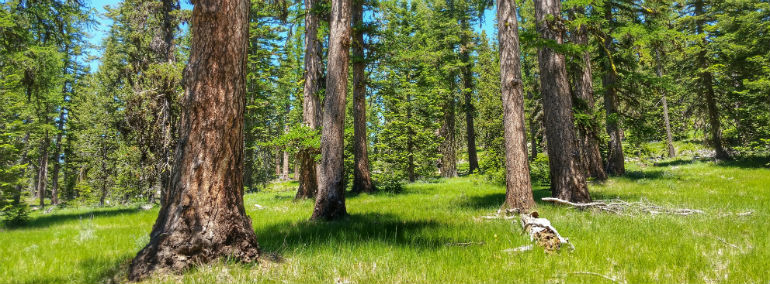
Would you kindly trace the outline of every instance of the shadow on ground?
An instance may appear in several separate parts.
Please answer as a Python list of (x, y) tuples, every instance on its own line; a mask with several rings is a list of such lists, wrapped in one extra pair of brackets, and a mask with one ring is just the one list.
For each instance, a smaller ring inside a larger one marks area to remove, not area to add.
[(770, 168), (770, 156), (753, 156), (749, 157), (736, 158), (735, 160), (720, 162), (715, 165), (722, 167), (729, 167), (747, 169)]
[(261, 247), (266, 251), (273, 252), (291, 251), (296, 248), (305, 247), (334, 247), (338, 244), (377, 242), (423, 249), (434, 249), (445, 245), (451, 241), (447, 239), (424, 238), (420, 232), (426, 230), (438, 229), (444, 225), (438, 221), (430, 220), (403, 220), (392, 214), (367, 213), (351, 215), (341, 220), (328, 222), (314, 221), (284, 222), (266, 227), (256, 229), (256, 234)]
[(95, 218), (108, 217), (126, 214), (133, 214), (143, 211), (138, 207), (136, 208), (106, 209), (96, 209), (87, 212), (69, 213), (54, 213), (43, 215), (31, 219), (25, 224), (20, 226), (10, 227), (8, 229), (19, 229), (36, 228), (47, 227), (61, 223), (78, 220)]

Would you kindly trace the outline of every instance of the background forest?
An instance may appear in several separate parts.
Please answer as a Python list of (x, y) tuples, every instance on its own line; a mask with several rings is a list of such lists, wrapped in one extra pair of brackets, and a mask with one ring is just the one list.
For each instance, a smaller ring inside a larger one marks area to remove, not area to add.
[[(33, 1), (3, 1), (0, 17), (1, 162), (0, 183), (3, 218), (10, 223), (23, 221), (30, 207), (109, 205), (158, 201), (173, 162), (184, 68), (189, 54), (189, 12), (176, 1), (125, 0), (98, 16), (90, 3), (80, 0)], [(597, 139), (603, 164), (597, 167), (611, 174), (621, 174), (624, 160), (658, 158), (684, 153), (721, 158), (768, 153), (770, 135), (770, 3), (761, 0), (625, 1), (612, 0), (598, 1), (572, 0), (562, 3), (567, 43), (554, 47), (567, 56), (574, 103), (575, 124), (581, 135)], [(362, 11), (353, 28), (361, 35), (360, 52), (351, 56), (351, 64), (364, 67), (365, 121), (353, 122), (353, 95), (349, 95), (345, 128), (345, 182), (354, 189), (354, 123), (364, 126), (372, 179), (379, 190), (398, 191), (403, 182), (471, 174), (483, 175), (496, 182), (505, 182), (497, 37), (479, 28), (494, 19), (484, 16), (495, 4), (489, 1), (393, 1), (361, 2)], [(303, 156), (318, 159), (318, 125), (310, 125), (303, 111), (309, 97), (302, 92), (309, 87), (317, 89), (316, 105), (323, 101), (329, 13), (328, 3), (322, 1), (311, 11), (317, 19), (312, 34), (318, 44), (306, 54), (306, 6), (302, 1), (251, 1), (245, 124), (245, 187), (248, 192), (260, 191), (271, 181), (297, 179)], [(532, 180), (549, 183), (541, 96), (536, 48), (553, 44), (536, 36), (532, 1), (522, 1), (519, 7), (522, 67)], [(98, 17), (105, 17), (113, 22), (100, 46), (92, 46), (87, 39)], [(319, 59), (315, 74), (307, 75), (303, 66), (307, 54)], [(588, 100), (583, 97), (578, 81), (592, 84)], [(589, 81), (579, 77), (587, 70)]]
[(251, 0), (125, 0), (108, 2), (77, 0), (0, 0), (0, 283), (112, 283), (145, 281), (155, 283), (586, 283), (766, 283), (768, 279), (770, 196), (770, 8), (769, 0), (496, 0)]

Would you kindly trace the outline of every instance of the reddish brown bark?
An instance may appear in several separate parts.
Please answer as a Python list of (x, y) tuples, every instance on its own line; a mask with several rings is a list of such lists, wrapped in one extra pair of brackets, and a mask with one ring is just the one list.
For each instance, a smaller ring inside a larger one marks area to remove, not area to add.
[[(606, 72), (602, 79), (604, 90), (604, 104), (606, 116), (606, 130), (609, 137), (607, 158), (606, 173), (610, 175), (622, 175), (625, 173), (624, 156), (622, 144), (622, 130), (619, 123), (620, 115), (618, 111), (617, 82), (617, 72), (614, 65), (612, 52), (613, 48), (612, 44), (613, 40), (612, 36), (608, 33), (604, 39), (604, 48), (607, 58), (605, 65)], [(608, 8), (605, 11), (605, 20), (609, 22), (613, 21), (612, 10)], [(606, 1), (606, 5), (609, 7), (611, 1)]]
[(185, 75), (185, 95), (181, 103), (183, 110), (180, 123), (180, 138), (176, 150), (170, 185), (166, 190), (168, 199), (162, 206), (150, 236), (150, 243), (141, 250), (133, 260), (129, 270), (129, 279), (134, 280), (144, 279), (156, 271), (179, 271), (195, 264), (205, 263), (221, 257), (226, 257), (245, 262), (255, 261), (259, 254), (259, 247), (249, 218), (246, 214), (243, 203), (243, 163), (245, 84), (245, 73), (248, 33), (248, 19), (249, 5), (247, 0), (230, 0), (210, 1), (193, 1), (194, 6), (191, 19), (192, 35), (190, 62)]
[(526, 145), (526, 132), (525, 128), (523, 88), (521, 72), (520, 50), (515, 0), (499, 0), (497, 14), (498, 22), (500, 51), (501, 93), (503, 109), (503, 118), (506, 178), (506, 196), (503, 207), (519, 209), (523, 212), (527, 212), (535, 206), (531, 185)]
[(345, 103), (347, 90), (349, 49), (351, 42), (351, 0), (332, 0), (328, 61), (327, 86), (324, 106), (321, 136), (321, 156), (318, 192), (314, 209), (311, 219), (316, 220), (320, 219), (327, 220), (337, 219), (347, 215), (345, 204), (344, 187), (344, 168), (343, 164)]
[[(313, 129), (319, 129), (321, 117), (320, 107), (321, 107), (318, 93), (321, 88), (323, 63), (321, 59), (322, 55), (322, 50), (317, 33), (320, 22), (320, 18), (316, 11), (316, 7), (319, 0), (305, 0), (305, 44), (304, 67), (305, 71), (304, 76), (303, 103), (303, 121), (305, 125)], [(300, 166), (299, 179), (299, 187), (295, 199), (311, 198), (316, 195), (318, 188), (318, 175), (319, 169), (315, 159), (318, 149), (300, 149), (298, 155)]]
[[(582, 123), (578, 123), (577, 130), (579, 145), (583, 167), (588, 176), (603, 180), (607, 178), (603, 165), (599, 145), (599, 134), (598, 125), (593, 119)], [(582, 54), (581, 63), (573, 69), (574, 83), (575, 109), (587, 115), (592, 116), (595, 105), (591, 61), (590, 52), (586, 51)], [(588, 45), (588, 39), (587, 28), (582, 25), (572, 32), (574, 44)], [(572, 14), (582, 14), (586, 11), (581, 7), (573, 9)]]
[(365, 60), (363, 34), (363, 0), (353, 0), (352, 14), (353, 28), (352, 44), (353, 90), (353, 105), (354, 127), (354, 176), (352, 192), (362, 192), (371, 193), (375, 191), (369, 168), (369, 163), (367, 147), (367, 134), (366, 127), (367, 123), (366, 114), (366, 79), (365, 68), (366, 64)]
[[(577, 148), (573, 120), (572, 103), (566, 70), (565, 56), (548, 47), (544, 46), (538, 49), (538, 53), (545, 120), (545, 127), (547, 135), (547, 149), (549, 160), (552, 193), (554, 197), (575, 202), (585, 202), (591, 200), (586, 183), (585, 176), (581, 169), (579, 152)], [(559, 0), (535, 1), (536, 26), (541, 37), (559, 44), (563, 44), (563, 25), (560, 14), (561, 4)]]

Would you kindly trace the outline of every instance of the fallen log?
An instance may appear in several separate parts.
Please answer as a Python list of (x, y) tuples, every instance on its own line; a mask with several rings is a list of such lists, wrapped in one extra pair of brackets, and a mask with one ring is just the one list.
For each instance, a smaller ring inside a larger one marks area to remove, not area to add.
[(540, 200), (557, 204), (570, 206), (574, 208), (582, 210), (589, 209), (597, 209), (622, 215), (624, 211), (631, 211), (631, 213), (646, 213), (654, 215), (660, 214), (679, 215), (686, 216), (696, 214), (705, 214), (703, 210), (684, 208), (669, 208), (642, 201), (636, 202), (627, 202), (619, 199), (607, 201), (601, 201), (586, 203), (576, 203), (560, 199), (547, 197)]
[(520, 223), (525, 232), (529, 234), (531, 241), (544, 248), (547, 253), (552, 253), (560, 249), (562, 246), (567, 245), (574, 250), (574, 246), (570, 243), (568, 239), (561, 236), (555, 228), (551, 225), (550, 221), (544, 218), (539, 218), (537, 211), (530, 214), (524, 214), (520, 215)]

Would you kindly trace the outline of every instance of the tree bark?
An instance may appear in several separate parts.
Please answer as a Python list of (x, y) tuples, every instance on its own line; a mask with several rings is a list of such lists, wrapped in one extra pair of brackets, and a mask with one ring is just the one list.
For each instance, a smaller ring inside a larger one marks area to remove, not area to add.
[[(715, 158), (718, 160), (729, 160), (730, 156), (725, 149), (722, 143), (722, 137), (721, 126), (718, 109), (713, 88), (713, 77), (711, 73), (708, 69), (710, 65), (707, 52), (708, 40), (704, 34), (703, 27), (705, 20), (701, 17), (696, 22), (696, 33), (700, 35), (704, 35), (701, 40), (701, 49), (697, 57), (698, 67), (702, 69), (700, 76), (702, 87), (702, 93), (706, 100), (707, 109), (711, 131), (711, 143), (715, 151)], [(701, 16), (704, 14), (704, 5), (703, 0), (697, 0), (695, 3), (695, 16)]]
[[(604, 170), (599, 145), (599, 137), (598, 124), (592, 119), (586, 123), (578, 123), (577, 127), (577, 131), (583, 166), (588, 176), (593, 177), (599, 180), (605, 180), (607, 176)], [(595, 103), (593, 93), (594, 93), (590, 52), (586, 51), (582, 53), (582, 65), (575, 66), (573, 72), (574, 80), (575, 109), (579, 112), (593, 117)], [(588, 45), (588, 39), (587, 28), (582, 25), (572, 32), (574, 43), (585, 46)], [(585, 10), (581, 6), (573, 9), (572, 14), (584, 14)]]
[(48, 149), (50, 145), (50, 141), (47, 129), (41, 141), (40, 148), (40, 155), (38, 163), (37, 185), (37, 192), (39, 199), (39, 204), (41, 209), (44, 208), (45, 204), (44, 200), (46, 191), (47, 183), (48, 158)]
[(366, 79), (365, 68), (366, 64), (364, 51), (363, 28), (363, 0), (353, 0), (352, 14), (353, 28), (352, 44), (353, 90), (354, 142), (354, 176), (352, 192), (362, 192), (371, 193), (375, 191), (369, 168), (369, 163), (367, 147), (367, 129), (366, 96)]
[[(666, 133), (666, 137), (668, 157), (672, 158), (676, 156), (676, 151), (674, 147), (669, 117), (669, 111), (666, 96), (665, 89), (661, 87), (661, 100), (663, 107), (663, 114)], [(656, 61), (656, 73), (658, 78), (663, 78), (663, 71), (661, 53), (659, 49), (655, 49)]]
[[(590, 201), (590, 197), (580, 162), (579, 152), (577, 148), (573, 120), (572, 103), (566, 70), (565, 56), (548, 47), (539, 47), (538, 53), (545, 120), (545, 127), (548, 138), (547, 145), (549, 160), (552, 196), (562, 199), (579, 202)], [(564, 29), (560, 14), (561, 4), (559, 0), (535, 1), (536, 27), (542, 38), (554, 41), (558, 44), (563, 44), (563, 37)]]
[(345, 204), (344, 187), (343, 181), (344, 175), (344, 129), (345, 105), (347, 89), (349, 49), (351, 42), (351, 0), (332, 0), (328, 61), (327, 85), (323, 116), (323, 124), (321, 134), (321, 158), (318, 194), (311, 220), (331, 220), (340, 218), (347, 215)]
[(61, 145), (63, 138), (64, 124), (65, 114), (65, 109), (63, 106), (59, 116), (57, 136), (56, 134), (55, 139), (54, 165), (52, 175), (51, 203), (53, 205), (59, 205), (58, 194), (59, 185), (60, 161)]
[(460, 56), (463, 63), (462, 72), (464, 101), (464, 108), (466, 121), (467, 151), (468, 152), (469, 174), (471, 174), (479, 168), (478, 161), (478, 157), (476, 147), (476, 137), (474, 125), (474, 118), (475, 110), (472, 97), (474, 87), (473, 80), (472, 65), (473, 63), (470, 56), (471, 50), (471, 40), (469, 34), (471, 30), (467, 20), (464, 16), (461, 20), (461, 25), (463, 32), (461, 39), (461, 52)]
[(190, 62), (185, 73), (185, 95), (181, 103), (180, 138), (176, 150), (170, 185), (167, 189), (168, 201), (163, 204), (151, 234), (149, 244), (141, 250), (133, 260), (129, 270), (129, 278), (134, 281), (143, 279), (156, 271), (179, 271), (196, 264), (209, 262), (220, 257), (226, 257), (245, 262), (255, 261), (259, 254), (259, 247), (249, 218), (246, 214), (243, 203), (243, 119), (245, 99), (245, 79), (248, 30), (249, 3), (245, 0), (193, 1), (194, 6), (191, 20), (192, 34)]
[[(303, 120), (306, 126), (311, 128), (317, 130), (321, 119), (320, 104), (318, 93), (321, 88), (322, 82), (323, 68), (321, 43), (319, 42), (317, 33), (320, 22), (320, 18), (316, 11), (319, 0), (305, 0), (305, 44), (304, 67), (305, 71), (304, 76), (303, 103)], [(314, 159), (318, 149), (300, 149), (298, 156), (300, 160), (299, 187), (295, 198), (299, 199), (306, 198), (311, 198), (315, 196), (318, 189), (318, 174), (320, 170)]]
[[(443, 122), (440, 128), (439, 133), (443, 140), (440, 146), (440, 151), (442, 156), (441, 159), (440, 173), (442, 177), (451, 178), (457, 176), (456, 161), (455, 134), (455, 101), (453, 91), (450, 91), (450, 93), (446, 95), (445, 101), (442, 108), (443, 114)], [(454, 87), (450, 89), (454, 91)]]
[(522, 212), (527, 212), (535, 206), (532, 190), (527, 157), (524, 109), (523, 86), (522, 81), (517, 17), (515, 0), (499, 0), (497, 15), (498, 21), (500, 52), (501, 94), (503, 109), (503, 118), (506, 178), (506, 196), (503, 208), (518, 209)]
[[(602, 79), (605, 91), (604, 94), (604, 104), (606, 115), (606, 130), (609, 136), (606, 173), (610, 175), (622, 175), (625, 173), (624, 156), (622, 145), (622, 131), (619, 125), (619, 114), (617, 110), (617, 91), (616, 87), (617, 75), (612, 56), (612, 37), (609, 32), (604, 39), (604, 47), (607, 58), (606, 63), (606, 72)], [(605, 18), (608, 22), (612, 22), (612, 12), (610, 8), (610, 1), (606, 1), (607, 8), (605, 8)]]

